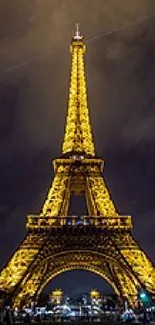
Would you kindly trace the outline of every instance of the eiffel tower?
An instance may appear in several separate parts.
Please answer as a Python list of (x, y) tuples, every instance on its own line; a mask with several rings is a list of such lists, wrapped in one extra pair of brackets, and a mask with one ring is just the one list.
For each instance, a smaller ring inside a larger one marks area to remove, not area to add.
[[(87, 93), (84, 63), (84, 54), (86, 50), (86, 46), (77, 26), (75, 34), (72, 39), (70, 47), (71, 57), (71, 76), (69, 94), (67, 118), (61, 156), (53, 162), (55, 176), (40, 214), (27, 216), (27, 234), (20, 246), (1, 272), (0, 277), (0, 288), (12, 296), (13, 304), (17, 306), (26, 304), (33, 300), (38, 298), (45, 286), (57, 275), (68, 270), (81, 269), (91, 271), (99, 275), (108, 282), (119, 296), (128, 300), (131, 305), (135, 305), (139, 288), (144, 288), (151, 293), (155, 293), (155, 268), (132, 235), (132, 222), (130, 216), (121, 216), (117, 211), (108, 191), (102, 175), (104, 161), (96, 156), (91, 128), (87, 100)], [(68, 216), (71, 195), (81, 195), (85, 196), (88, 212), (88, 216)]]

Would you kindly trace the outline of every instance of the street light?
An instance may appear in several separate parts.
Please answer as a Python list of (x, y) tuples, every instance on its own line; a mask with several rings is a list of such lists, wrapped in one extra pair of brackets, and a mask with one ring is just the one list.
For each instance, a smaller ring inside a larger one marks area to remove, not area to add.
[(141, 289), (139, 292), (138, 296), (140, 301), (143, 305), (148, 305), (146, 306), (150, 305), (151, 301), (151, 296), (149, 292), (145, 289)]
[(138, 296), (139, 300), (141, 303), (143, 307), (143, 312), (144, 322), (148, 320), (147, 317), (148, 319), (147, 311), (147, 307), (149, 307), (151, 303), (151, 294), (145, 289), (140, 289), (138, 293)]

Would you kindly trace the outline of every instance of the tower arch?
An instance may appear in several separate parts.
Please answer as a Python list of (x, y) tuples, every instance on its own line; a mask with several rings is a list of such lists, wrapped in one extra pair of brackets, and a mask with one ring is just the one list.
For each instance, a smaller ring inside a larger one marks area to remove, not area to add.
[[(84, 270), (90, 271), (100, 276), (111, 286), (116, 294), (122, 297), (126, 297), (131, 304), (133, 304), (136, 298), (137, 286), (137, 282), (134, 278), (129, 268), (125, 265), (123, 260), (116, 254), (112, 256), (110, 248), (108, 255), (108, 250), (104, 242), (104, 250), (100, 251), (93, 247), (87, 250), (81, 247), (81, 243), (79, 246), (79, 249), (75, 250), (71, 249), (65, 250), (62, 248), (56, 253), (51, 254), (51, 248), (47, 243), (48, 248), (41, 252), (42, 257), (38, 256), (38, 257), (32, 265), (29, 271), (28, 277), (23, 279), (23, 283), (21, 285), (22, 290), (19, 292), (17, 292), (15, 300), (17, 305), (21, 295), (27, 303), (33, 299), (37, 300), (39, 296), (44, 289), (47, 284), (58, 275), (66, 271), (75, 270), (79, 269)], [(122, 281), (124, 285), (122, 289), (122, 287)]]
[[(92, 263), (91, 264), (92, 260), (90, 257), (90, 262), (88, 262), (90, 255), (88, 258), (88, 254), (90, 254), (90, 253), (82, 251), (80, 252), (81, 258), (81, 260), (77, 261), (78, 260), (74, 260), (74, 256), (78, 256), (76, 251), (71, 253), (70, 256), (70, 262), (69, 259), (69, 252), (67, 251), (62, 253), (64, 258), (66, 254), (66, 263), (55, 268), (50, 271), (44, 279), (44, 281), (40, 287), (37, 294), (40, 295), (41, 293), (50, 281), (51, 281), (57, 276), (67, 271), (80, 270), (88, 271), (93, 273), (99, 276), (108, 283), (117, 295), (119, 295), (119, 291), (110, 277), (110, 273), (108, 278), (108, 275), (102, 267), (96, 263)], [(90, 252), (93, 253), (96, 255), (96, 252)], [(87, 260), (84, 258), (87, 257)], [(100, 264), (100, 262), (97, 263)], [(49, 260), (50, 262), (50, 257)]]

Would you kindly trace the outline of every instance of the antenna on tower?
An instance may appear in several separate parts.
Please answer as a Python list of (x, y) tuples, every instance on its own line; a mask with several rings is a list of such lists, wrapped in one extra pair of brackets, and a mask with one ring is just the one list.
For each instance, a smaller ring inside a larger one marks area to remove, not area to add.
[(78, 21), (75, 25), (76, 27), (76, 31), (74, 37), (72, 37), (76, 40), (79, 40), (83, 38), (80, 34), (79, 25)]

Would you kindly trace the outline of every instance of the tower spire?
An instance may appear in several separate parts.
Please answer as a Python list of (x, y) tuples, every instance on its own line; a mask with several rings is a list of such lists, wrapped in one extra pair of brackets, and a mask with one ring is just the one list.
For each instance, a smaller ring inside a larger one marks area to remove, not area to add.
[(75, 34), (72, 39), (70, 47), (71, 57), (71, 73), (69, 93), (68, 106), (67, 119), (66, 123), (64, 139), (62, 147), (62, 154), (70, 154), (74, 153), (83, 154), (89, 156), (95, 156), (95, 151), (92, 134), (88, 107), (87, 96), (87, 92), (85, 72), (84, 63), (84, 54), (86, 50), (86, 47), (83, 36), (80, 34), (79, 25), (80, 24), (76, 23), (76, 29)]
[(74, 37), (73, 35), (74, 40), (81, 40), (83, 38), (80, 34), (79, 25), (78, 21), (75, 25), (76, 27), (76, 31)]

